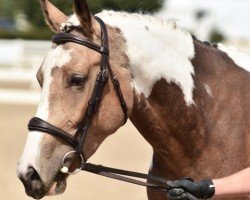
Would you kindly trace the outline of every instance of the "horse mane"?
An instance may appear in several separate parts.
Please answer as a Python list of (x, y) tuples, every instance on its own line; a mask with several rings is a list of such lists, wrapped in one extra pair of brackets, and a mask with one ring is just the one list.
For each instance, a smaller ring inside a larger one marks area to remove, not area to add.
[[(149, 14), (137, 13), (131, 13), (123, 11), (103, 10), (102, 12), (95, 14), (98, 16), (105, 19), (111, 18), (120, 21), (126, 18), (126, 21), (133, 22), (143, 22), (148, 25), (152, 26), (158, 30), (160, 28), (177, 31), (184, 34), (190, 34), (187, 30), (177, 25), (176, 20), (174, 19), (164, 19), (158, 18)], [(69, 17), (69, 18), (68, 22), (72, 23), (74, 25), (79, 26), (80, 24), (79, 20), (78, 19), (75, 14), (74, 14)]]
[(120, 20), (126, 18), (126, 20), (133, 21), (133, 22), (137, 21), (147, 23), (147, 24), (155, 26), (155, 28), (162, 28), (176, 30), (184, 33), (188, 33), (188, 31), (187, 31), (181, 27), (179, 27), (174, 19), (163, 19), (153, 16), (149, 14), (137, 13), (130, 13), (123, 11), (104, 10), (103, 11), (97, 14), (97, 15), (105, 18), (108, 17), (112, 17), (118, 20)]

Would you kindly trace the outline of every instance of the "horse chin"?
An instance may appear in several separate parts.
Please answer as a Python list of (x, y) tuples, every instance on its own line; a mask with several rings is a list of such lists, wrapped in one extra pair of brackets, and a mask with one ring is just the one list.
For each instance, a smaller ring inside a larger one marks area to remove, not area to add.
[(66, 190), (67, 183), (66, 182), (66, 176), (65, 178), (62, 174), (58, 174), (55, 178), (48, 190), (48, 191), (46, 195), (47, 196), (53, 196), (61, 194)]

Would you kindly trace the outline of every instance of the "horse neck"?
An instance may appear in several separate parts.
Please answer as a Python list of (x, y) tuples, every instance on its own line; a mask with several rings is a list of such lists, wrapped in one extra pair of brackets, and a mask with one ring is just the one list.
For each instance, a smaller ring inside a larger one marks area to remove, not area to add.
[[(134, 87), (134, 103), (130, 119), (145, 138), (155, 149), (158, 148), (164, 149), (168, 146), (174, 146), (168, 142), (174, 141), (169, 139), (171, 137), (177, 138), (174, 145), (186, 145), (186, 139), (183, 135), (188, 133), (192, 126), (196, 126), (197, 120), (193, 118), (192, 106), (194, 102), (193, 97), (194, 79), (193, 81), (194, 68), (190, 60), (194, 57), (195, 53), (193, 39), (191, 35), (181, 29), (176, 27), (175, 23), (171, 21), (165, 21), (142, 15), (135, 14), (119, 13), (111, 11), (105, 11), (97, 15), (110, 26), (120, 30), (126, 45), (126, 53), (128, 60), (128, 68), (132, 77), (132, 84)], [(179, 137), (182, 133), (182, 137)]]
[[(176, 128), (179, 116), (186, 116), (187, 110), (193, 103), (193, 90), (194, 84), (193, 77), (194, 69), (190, 61), (194, 56), (194, 46), (192, 36), (188, 33), (177, 27), (173, 21), (165, 21), (142, 15), (112, 12), (105, 11), (98, 15), (110, 26), (120, 29), (126, 44), (126, 50), (129, 66), (128, 68), (132, 76), (132, 84), (134, 87), (134, 104), (131, 119), (144, 136), (152, 144), (155, 139), (161, 140), (168, 132), (172, 132)], [(177, 103), (173, 95), (178, 96), (179, 100)], [(175, 120), (175, 125), (170, 123)], [(160, 136), (156, 139), (154, 135)], [(172, 118), (173, 112), (175, 116)]]
[[(132, 122), (142, 135), (151, 145), (155, 151), (164, 151), (170, 153), (176, 154), (176, 151), (187, 148), (198, 149), (200, 144), (198, 137), (203, 131), (202, 120), (198, 116), (197, 111), (194, 105), (188, 106), (185, 101), (181, 89), (175, 83), (168, 83), (166, 80), (162, 79), (155, 83), (150, 96), (146, 98), (141, 94), (135, 93), (134, 98), (134, 105), (130, 119)], [(187, 151), (191, 154), (192, 151)]]

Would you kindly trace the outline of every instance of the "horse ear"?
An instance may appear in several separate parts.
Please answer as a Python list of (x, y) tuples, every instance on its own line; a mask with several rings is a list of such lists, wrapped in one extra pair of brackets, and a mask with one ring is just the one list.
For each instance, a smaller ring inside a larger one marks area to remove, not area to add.
[(43, 14), (45, 18), (46, 23), (48, 24), (52, 31), (56, 32), (56, 33), (60, 32), (60, 30), (61, 24), (66, 22), (68, 18), (67, 17), (64, 13), (63, 13), (57, 8), (47, 0), (40, 0), (41, 7), (43, 12)]
[(82, 26), (82, 30), (84, 34), (87, 38), (92, 38), (93, 31), (92, 24), (92, 18), (87, 4), (86, 0), (74, 0), (74, 10), (77, 17), (80, 22), (81, 26)]

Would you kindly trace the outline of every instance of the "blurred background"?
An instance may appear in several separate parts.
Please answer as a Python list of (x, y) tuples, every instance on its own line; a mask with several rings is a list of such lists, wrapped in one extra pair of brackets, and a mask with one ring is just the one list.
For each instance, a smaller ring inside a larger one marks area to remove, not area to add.
[[(6, 200), (22, 200), (29, 199), (25, 194), (23, 187), (16, 175), (16, 165), (23, 149), (27, 134), (27, 122), (35, 114), (41, 92), (34, 76), (50, 46), (50, 40), (52, 33), (44, 23), (38, 0), (33, 1), (27, 0), (0, 0), (0, 132), (0, 186), (0, 198)], [(93, 13), (99, 12), (103, 9), (123, 10), (151, 14), (157, 17), (167, 19), (175, 19), (179, 25), (188, 30), (199, 39), (214, 42), (222, 42), (229, 46), (233, 46), (245, 51), (250, 51), (250, 0), (244, 0), (123, 0), (88, 0), (89, 6)], [(108, 138), (93, 157), (91, 161), (95, 163), (101, 163), (105, 165), (147, 173), (149, 167), (152, 154), (151, 148), (140, 135), (130, 122), (126, 126), (122, 127), (117, 133)], [(62, 196), (47, 198), (56, 200), (65, 199), (76, 200), (80, 199), (111, 200), (115, 199), (124, 200), (146, 200), (146, 190), (140, 187), (122, 183), (82, 172), (82, 173), (69, 179), (67, 191)], [(53, 0), (52, 2), (67, 14), (72, 14), (72, 0)]]

